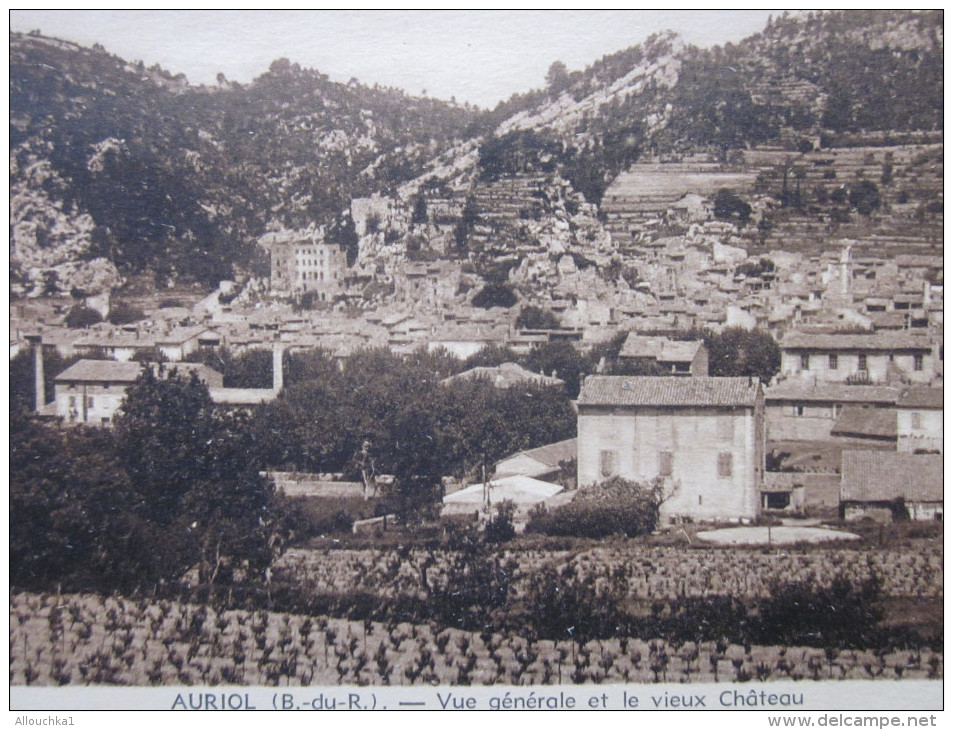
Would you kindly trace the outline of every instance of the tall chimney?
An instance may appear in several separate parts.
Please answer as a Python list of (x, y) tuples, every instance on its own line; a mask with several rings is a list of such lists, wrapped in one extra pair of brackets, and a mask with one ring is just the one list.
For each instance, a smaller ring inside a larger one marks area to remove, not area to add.
[(848, 294), (850, 287), (850, 267), (851, 245), (847, 244), (842, 248), (840, 262), (841, 294)]
[(42, 340), (39, 337), (33, 344), (35, 367), (35, 409), (38, 413), (45, 405), (45, 387), (44, 364)]
[(282, 390), (283, 386), (283, 349), (280, 344), (275, 343), (273, 350), (273, 388), (276, 394)]

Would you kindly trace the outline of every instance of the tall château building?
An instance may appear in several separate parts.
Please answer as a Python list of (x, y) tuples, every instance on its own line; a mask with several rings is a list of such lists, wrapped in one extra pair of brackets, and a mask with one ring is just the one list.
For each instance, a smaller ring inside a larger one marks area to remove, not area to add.
[(335, 243), (329, 243), (324, 240), (324, 229), (310, 227), (303, 231), (292, 231), (284, 230), (268, 232), (259, 239), (259, 244), (270, 252), (270, 284), (272, 291), (291, 294), (316, 293), (320, 301), (331, 301), (343, 291), (347, 266), (345, 249)]

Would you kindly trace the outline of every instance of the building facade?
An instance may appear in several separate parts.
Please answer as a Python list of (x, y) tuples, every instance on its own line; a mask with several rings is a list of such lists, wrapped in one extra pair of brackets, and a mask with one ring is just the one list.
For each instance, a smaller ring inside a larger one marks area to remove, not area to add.
[(315, 293), (320, 301), (330, 302), (344, 291), (347, 262), (346, 251), (337, 244), (324, 241), (322, 229), (309, 229), (305, 231), (283, 231), (266, 233), (258, 242), (270, 252), (270, 284), (273, 292), (293, 294)]
[(702, 341), (676, 341), (660, 336), (647, 336), (630, 333), (619, 352), (619, 357), (622, 361), (653, 363), (672, 375), (703, 377), (709, 375), (709, 356), (708, 349)]
[(166, 377), (175, 372), (187, 378), (194, 374), (211, 389), (222, 389), (223, 375), (203, 364), (179, 363), (160, 367), (154, 364), (143, 364), (136, 362), (121, 362), (109, 360), (80, 360), (56, 377), (54, 383), (54, 400), (52, 414), (67, 423), (109, 426), (121, 406), (127, 390), (139, 377), (144, 367), (155, 368), (161, 377)]
[(781, 377), (798, 379), (808, 382), (845, 382), (854, 377), (873, 383), (902, 382), (928, 384), (935, 378), (934, 348), (929, 338), (921, 334), (887, 331), (858, 334), (818, 334), (790, 331), (779, 344), (782, 352)]
[(931, 520), (941, 521), (943, 517), (943, 456), (938, 454), (919, 454), (891, 451), (844, 451), (842, 455), (841, 512), (842, 518), (848, 520), (870, 518), (878, 521), (889, 522), (896, 519)]
[(758, 517), (764, 465), (765, 434), (764, 395), (759, 381), (747, 378), (590, 376), (586, 379), (578, 401), (578, 483), (581, 489), (615, 476), (642, 482), (662, 476), (671, 495), (661, 506), (662, 524), (685, 518), (695, 520), (750, 520)]
[(943, 452), (943, 388), (912, 388), (905, 391), (900, 397), (897, 404), (897, 450), (907, 452)]
[(765, 393), (768, 439), (774, 441), (816, 441), (829, 439), (837, 421), (845, 408), (867, 408), (881, 410), (893, 417), (896, 403), (901, 391), (887, 386), (868, 386), (833, 383), (806, 383), (799, 380), (788, 380), (768, 388)]

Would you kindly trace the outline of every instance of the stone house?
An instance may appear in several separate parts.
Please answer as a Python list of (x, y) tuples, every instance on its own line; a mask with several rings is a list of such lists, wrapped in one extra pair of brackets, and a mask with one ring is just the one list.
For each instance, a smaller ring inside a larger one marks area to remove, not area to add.
[(143, 355), (151, 355), (155, 350), (155, 340), (152, 336), (138, 331), (130, 332), (119, 330), (109, 330), (109, 331), (89, 333), (75, 343), (76, 351), (85, 357), (106, 358), (123, 362), (127, 362)]
[(687, 518), (695, 520), (754, 520), (758, 515), (764, 464), (765, 436), (764, 397), (759, 380), (746, 378), (590, 376), (586, 379), (578, 400), (578, 483), (582, 489), (615, 476), (643, 482), (661, 476), (672, 494), (661, 506), (662, 523)]
[(787, 380), (770, 387), (765, 391), (765, 404), (768, 439), (774, 441), (812, 441), (829, 439), (839, 416), (845, 408), (862, 408), (882, 410), (892, 416), (901, 390), (886, 386), (866, 386), (835, 383), (807, 383), (796, 380)]
[(652, 362), (663, 368), (672, 375), (703, 377), (709, 375), (709, 357), (708, 350), (703, 341), (675, 341), (663, 336), (645, 336), (630, 332), (619, 353), (619, 358), (625, 361), (639, 361)]
[(201, 349), (217, 349), (223, 345), (223, 339), (219, 334), (200, 325), (187, 327), (176, 328), (155, 338), (155, 350), (169, 362), (179, 362), (189, 355)]
[[(54, 383), (54, 401), (50, 413), (68, 423), (80, 423), (100, 425), (109, 425), (122, 403), (127, 390), (138, 378), (144, 366), (137, 362), (123, 362), (108, 360), (80, 360), (56, 377)], [(167, 375), (174, 370), (187, 377), (193, 372), (211, 388), (222, 388), (222, 375), (202, 364), (180, 363), (173, 366), (164, 367), (160, 373)]]
[(320, 301), (331, 301), (344, 290), (347, 267), (347, 253), (339, 244), (326, 242), (323, 237), (323, 229), (310, 228), (305, 231), (280, 231), (267, 233), (259, 239), (259, 244), (270, 252), (270, 284), (272, 291), (291, 294), (314, 292)]
[(841, 518), (849, 520), (867, 517), (886, 522), (896, 518), (908, 517), (915, 520), (943, 520), (943, 456), (936, 454), (919, 454), (889, 451), (846, 451), (842, 453)]
[(928, 451), (943, 452), (943, 388), (912, 388), (903, 392), (897, 402), (897, 450), (905, 452)]
[(933, 347), (929, 338), (921, 334), (887, 331), (856, 334), (818, 334), (793, 331), (786, 334), (779, 343), (782, 354), (781, 377), (813, 382), (845, 382), (850, 378), (864, 378), (873, 383), (902, 381), (926, 384), (932, 381), (935, 369)]

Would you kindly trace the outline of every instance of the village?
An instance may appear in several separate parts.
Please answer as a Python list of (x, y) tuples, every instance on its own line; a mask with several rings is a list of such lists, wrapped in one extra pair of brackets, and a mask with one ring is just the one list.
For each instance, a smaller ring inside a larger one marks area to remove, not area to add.
[[(748, 257), (746, 229), (712, 214), (714, 193), (740, 175), (712, 171), (713, 164), (637, 165), (607, 193), (605, 226), (590, 218), (598, 233), (585, 253), (603, 265), (579, 271), (570, 253), (581, 237), (577, 233), (540, 286), (539, 264), (547, 265), (552, 246), (538, 230), (511, 282), (535, 267), (536, 285), (522, 301), (552, 315), (547, 328), (517, 327), (518, 307), (474, 307), (471, 300), (480, 280), (466, 260), (421, 260), (380, 253), (380, 221), (395, 217), (393, 200), (354, 201), (353, 212), (363, 247), (375, 251), (350, 268), (340, 247), (324, 242), (321, 229), (269, 232), (258, 243), (270, 256), (270, 278), (237, 284), (224, 281), (218, 291), (143, 309), (141, 321), (70, 328), (65, 323), (69, 300), (17, 299), (11, 310), (11, 358), (23, 349), (36, 349), (37, 385), (43, 384), (42, 351), (86, 359), (55, 376), (55, 392), (37, 391), (36, 412), (70, 422), (109, 424), (142, 361), (180, 362), (196, 354), (225, 348), (235, 356), (260, 349), (274, 352), (273, 380), (256, 388), (223, 388), (222, 375), (204, 365), (182, 365), (199, 373), (217, 403), (248, 406), (273, 400), (282, 388), (282, 353), (320, 349), (341, 360), (360, 350), (383, 348), (404, 356), (422, 348), (464, 360), (487, 348), (504, 347), (519, 355), (550, 342), (568, 342), (581, 352), (621, 334), (629, 336), (618, 356), (629, 362), (654, 362), (675, 377), (671, 388), (686, 395), (628, 400), (623, 380), (601, 388), (598, 378), (585, 382), (579, 401), (578, 448), (564, 460), (579, 462), (578, 486), (614, 475), (643, 479), (659, 476), (686, 485), (674, 515), (695, 520), (755, 520), (762, 511), (802, 515), (839, 507), (843, 515), (889, 515), (891, 506), (903, 502), (914, 519), (941, 519), (943, 256), (925, 253), (871, 254), (871, 240), (836, 239), (814, 256), (773, 249)], [(765, 386), (735, 401), (691, 389), (709, 376), (708, 354), (702, 341), (679, 342), (678, 333), (730, 328), (769, 332), (782, 352), (778, 371)], [(499, 489), (477, 490), (483, 507), (514, 497), (526, 509), (552, 489), (534, 473), (512, 472), (498, 469)], [(560, 385), (549, 373), (529, 373), (513, 364), (479, 373), (509, 388), (525, 381)], [(659, 435), (628, 448), (620, 430), (596, 415), (626, 411), (637, 432)], [(431, 214), (429, 248), (450, 235), (451, 214), (439, 208)], [(694, 422), (704, 408), (738, 426), (719, 425), (718, 433), (736, 434), (719, 446), (716, 430)], [(710, 471), (688, 474), (698, 463), (694, 449), (714, 449)], [(108, 316), (108, 294), (80, 302)], [(877, 245), (922, 251), (925, 246), (899, 239)], [(718, 480), (731, 476), (736, 494), (728, 499)], [(497, 221), (480, 236), (511, 235)], [(621, 272), (615, 282), (595, 275), (613, 265)], [(517, 189), (515, 203), (496, 208), (498, 217), (522, 205)], [(288, 305), (305, 297), (315, 308)], [(680, 226), (681, 236), (660, 235)], [(515, 477), (537, 480), (513, 486)], [(452, 505), (467, 497), (446, 495)]]

